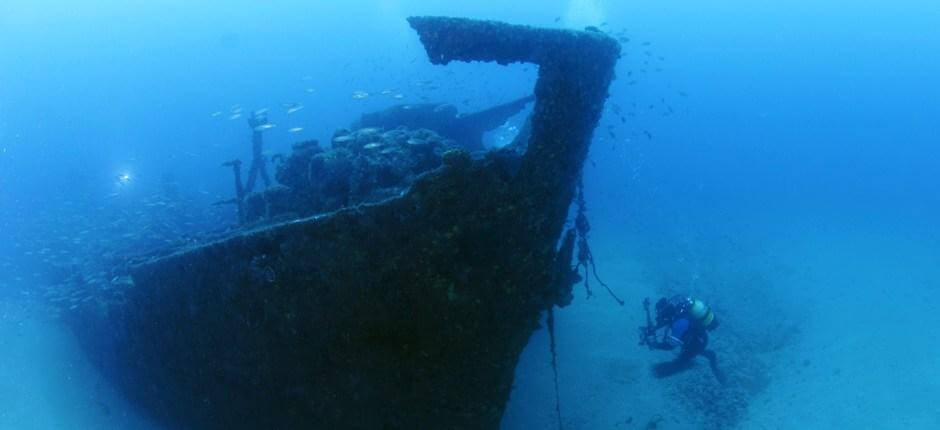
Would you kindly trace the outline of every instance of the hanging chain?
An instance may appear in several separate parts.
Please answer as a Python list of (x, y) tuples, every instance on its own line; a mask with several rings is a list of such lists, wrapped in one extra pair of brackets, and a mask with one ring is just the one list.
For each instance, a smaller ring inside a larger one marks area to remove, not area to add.
[(578, 182), (577, 198), (576, 202), (578, 207), (575, 222), (575, 229), (578, 237), (577, 242), (578, 248), (577, 259), (578, 261), (574, 271), (580, 272), (583, 267), (584, 271), (584, 284), (588, 298), (592, 297), (593, 293), (590, 287), (590, 275), (607, 290), (611, 297), (622, 306), (626, 303), (612, 292), (609, 286), (600, 279), (597, 273), (596, 266), (593, 255), (588, 244), (588, 235), (590, 231), (590, 225), (586, 216), (586, 205), (584, 197), (583, 178)]

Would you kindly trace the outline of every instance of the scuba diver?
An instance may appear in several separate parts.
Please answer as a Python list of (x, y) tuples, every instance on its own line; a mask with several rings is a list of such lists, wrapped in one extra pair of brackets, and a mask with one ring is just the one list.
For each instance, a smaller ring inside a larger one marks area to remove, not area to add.
[[(668, 299), (660, 298), (655, 305), (656, 313), (655, 324), (651, 319), (649, 307), (650, 302), (647, 297), (643, 303), (647, 318), (647, 325), (640, 328), (640, 345), (645, 345), (652, 349), (672, 350), (678, 347), (680, 351), (678, 356), (671, 361), (656, 364), (653, 368), (656, 377), (666, 377), (677, 373), (690, 367), (695, 357), (701, 355), (708, 359), (711, 370), (720, 383), (724, 384), (726, 380), (724, 373), (718, 368), (716, 353), (708, 349), (708, 331), (714, 330), (718, 325), (718, 321), (710, 307), (700, 300), (689, 296), (678, 295)], [(656, 335), (660, 328), (666, 328), (661, 339)]]
[(271, 181), (267, 171), (263, 153), (263, 142), (262, 133), (267, 130), (275, 126), (268, 122), (266, 110), (259, 110), (251, 113), (248, 117), (248, 123), (252, 130), (252, 160), (247, 180), (244, 186), (244, 194), (248, 194), (253, 190), (256, 179), (260, 175), (266, 189), (269, 186)]

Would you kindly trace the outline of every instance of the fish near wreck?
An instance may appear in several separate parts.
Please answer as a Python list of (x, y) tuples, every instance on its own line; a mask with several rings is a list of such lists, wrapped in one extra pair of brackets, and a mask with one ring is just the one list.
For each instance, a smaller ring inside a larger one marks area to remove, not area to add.
[(363, 114), (350, 128), (375, 127), (390, 129), (401, 127), (412, 129), (427, 129), (432, 130), (444, 137), (453, 140), (470, 151), (484, 150), (483, 135), (505, 123), (508, 119), (522, 111), (528, 103), (534, 100), (534, 96), (527, 96), (480, 111), (468, 114), (459, 114), (454, 105), (439, 103), (397, 105), (381, 111)]
[(475, 160), (464, 148), (444, 151), (440, 167), (419, 176), (403, 194), (378, 202), (263, 226), (138, 262), (132, 269), (133, 286), (124, 290), (121, 300), (67, 316), (90, 358), (136, 405), (169, 428), (386, 428), (497, 429), (511, 390), (516, 363), (544, 310), (570, 302), (573, 233), (562, 231), (595, 126), (599, 120), (620, 48), (616, 41), (600, 33), (538, 28), (456, 18), (412, 17), (408, 22), (417, 31), (432, 63), (443, 64), (453, 61), (532, 62), (540, 67), (525, 153), (496, 149)]

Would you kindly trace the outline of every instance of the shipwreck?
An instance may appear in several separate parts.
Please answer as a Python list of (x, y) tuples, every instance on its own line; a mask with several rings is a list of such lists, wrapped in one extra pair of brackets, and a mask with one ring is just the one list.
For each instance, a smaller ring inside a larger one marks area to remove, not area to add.
[[(516, 146), (475, 155), (457, 147), (442, 151), (439, 166), (417, 175), (402, 192), (373, 202), (347, 202), (339, 210), (310, 214), (282, 207), (288, 217), (271, 216), (276, 196), (262, 202), (272, 222), (248, 227), (229, 235), (136, 262), (129, 271), (133, 281), (115, 302), (76, 309), (67, 317), (94, 364), (143, 411), (170, 428), (230, 429), (234, 428), (497, 429), (511, 390), (518, 357), (547, 309), (571, 301), (573, 232), (564, 228), (593, 133), (603, 109), (621, 45), (601, 32), (546, 29), (458, 18), (409, 17), (433, 64), (445, 65), (452, 61), (527, 62), (539, 66), (532, 115)], [(304, 197), (281, 190), (283, 200)]]

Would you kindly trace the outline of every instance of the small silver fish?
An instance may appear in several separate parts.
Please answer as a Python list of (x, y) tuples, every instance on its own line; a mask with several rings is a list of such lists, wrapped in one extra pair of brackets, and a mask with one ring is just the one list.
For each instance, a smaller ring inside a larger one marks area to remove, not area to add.
[(269, 130), (275, 127), (277, 125), (268, 123), (264, 124), (254, 127), (254, 131), (261, 132)]

